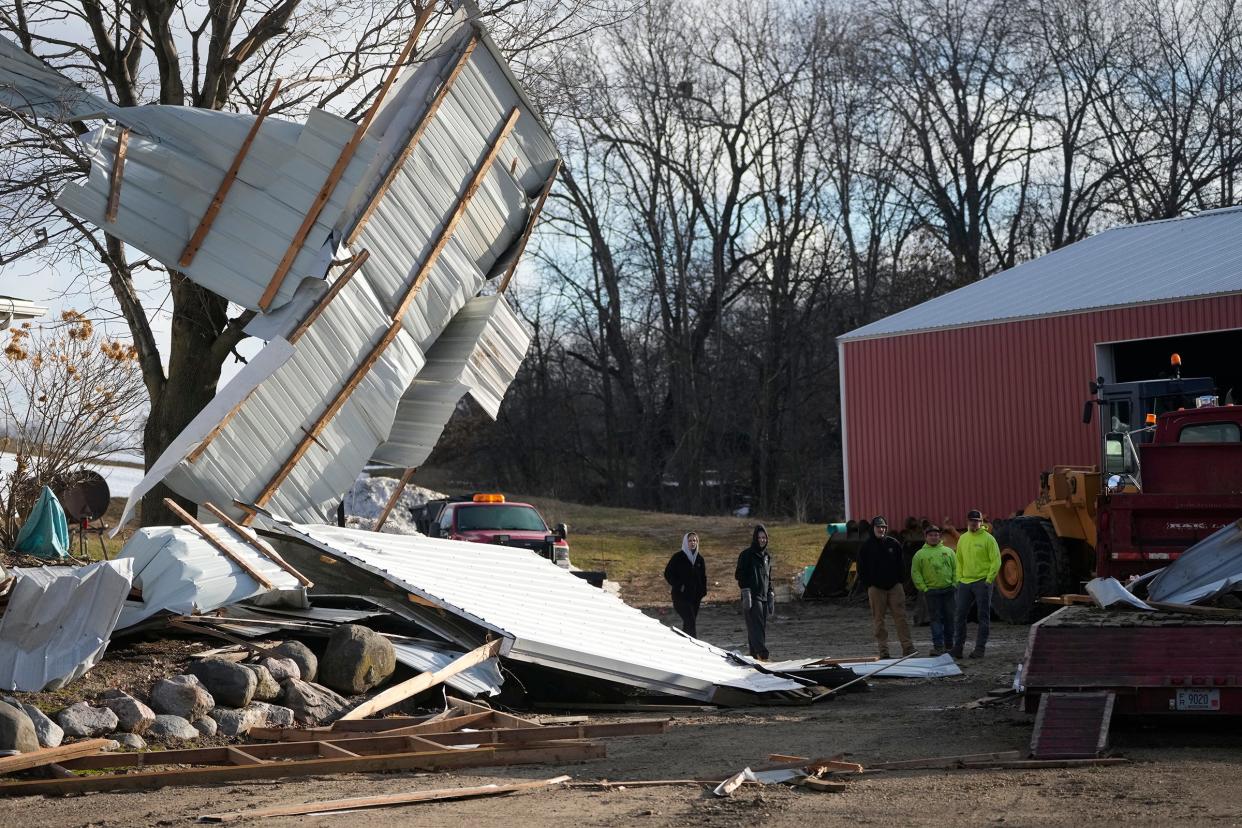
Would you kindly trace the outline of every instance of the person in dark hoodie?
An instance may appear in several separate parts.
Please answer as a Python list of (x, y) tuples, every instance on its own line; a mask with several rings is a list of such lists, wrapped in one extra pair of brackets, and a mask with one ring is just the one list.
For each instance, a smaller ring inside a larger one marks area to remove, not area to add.
[(704, 558), (699, 552), (699, 538), (696, 532), (688, 532), (683, 537), (681, 549), (671, 557), (664, 571), (664, 577), (670, 586), (673, 606), (682, 620), (684, 632), (693, 637), (697, 637), (696, 620), (701, 602), (707, 591), (707, 579)]
[(914, 650), (905, 614), (905, 594), (904, 583), (906, 575), (903, 544), (888, 535), (887, 520), (882, 516), (878, 516), (871, 522), (872, 536), (866, 540), (859, 551), (857, 569), (859, 583), (866, 589), (873, 619), (873, 632), (878, 648), (880, 658), (890, 658), (885, 620), (886, 613), (892, 615), (903, 656), (911, 654)]
[(749, 650), (751, 657), (767, 661), (769, 654), (765, 640), (767, 619), (773, 612), (774, 599), (771, 582), (771, 558), (767, 550), (768, 536), (764, 526), (756, 525), (753, 532), (751, 545), (742, 551), (738, 559), (735, 576), (741, 590), (742, 606), (747, 626)]

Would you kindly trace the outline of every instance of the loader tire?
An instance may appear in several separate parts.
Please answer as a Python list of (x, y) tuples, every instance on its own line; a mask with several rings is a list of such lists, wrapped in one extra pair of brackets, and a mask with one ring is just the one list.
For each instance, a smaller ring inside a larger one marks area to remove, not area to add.
[(1052, 608), (1037, 601), (1041, 597), (1061, 594), (1062, 581), (1068, 573), (1064, 546), (1054, 532), (1050, 521), (1036, 516), (1020, 516), (995, 523), (994, 531), (1001, 553), (1001, 567), (995, 582), (992, 599), (992, 608), (1001, 620), (1015, 624), (1027, 624), (1046, 614)]

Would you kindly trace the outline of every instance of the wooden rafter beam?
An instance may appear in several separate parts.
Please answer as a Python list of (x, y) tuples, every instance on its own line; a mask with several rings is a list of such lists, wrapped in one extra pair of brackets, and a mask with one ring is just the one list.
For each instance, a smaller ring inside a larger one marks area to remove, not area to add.
[(396, 505), (404, 491), (406, 486), (417, 469), (411, 467), (405, 469), (395, 488), (376, 521), (373, 531), (377, 532), (381, 531), (387, 519)]
[(313, 583), (289, 563), (270, 546), (249, 529), (242, 526), (220, 508), (209, 502), (204, 502), (203, 506), (244, 541), (261, 555), (267, 558), (296, 579), (304, 586), (308, 588), (313, 587)]
[(311, 230), (344, 173), (402, 67), (406, 64), (412, 55), (418, 38), (435, 8), (435, 0), (431, 0), (416, 18), (414, 26), (399, 56), (390, 69), (370, 108), (343, 149), (316, 196), (278, 265), (276, 270), (259, 301), (260, 308), (265, 311), (270, 307)]
[(261, 105), (249, 130), (219, 185), (207, 209), (183, 250), (179, 259), (179, 266), (186, 267), (190, 265), (206, 238), (232, 186), (262, 124), (269, 112), (281, 88), (282, 80), (277, 78), (271, 91)]
[(255, 498), (254, 505), (264, 507), (304, 455), (313, 441), (340, 411), (366, 375), (403, 328), (403, 318), (434, 267), (453, 234), (468, 205), (476, 193), (515, 126), (520, 114), (519, 107), (513, 107), (472, 176), (466, 189), (457, 202), (443, 226), (431, 250), (420, 266), (392, 315), (394, 321), (360, 363), (276, 473)]
[[(153, 789), (181, 785), (207, 785), (256, 779), (289, 778), (342, 773), (375, 772), (419, 769), (425, 770), (529, 764), (549, 764), (602, 758), (607, 754), (603, 745), (588, 743), (564, 743), (559, 745), (512, 749), (489, 747), (470, 749), (450, 749), (432, 752), (410, 752), (352, 757), (319, 758), (300, 761), (265, 762), (257, 765), (233, 765), (115, 774), (99, 774), (60, 779), (0, 783), (0, 796), (43, 795), (60, 795), (93, 791)], [(174, 752), (154, 750), (154, 754)]]
[(372, 194), (358, 220), (346, 239), (346, 244), (353, 244), (361, 233), (384, 197), (401, 168), (418, 144), (444, 100), (468, 62), (478, 43), (478, 36), (475, 32), (467, 39), (452, 68), (408, 138), (401, 152), (388, 169), (383, 180)]
[(518, 241), (514, 255), (498, 287), (498, 292), (502, 294), (507, 290), (518, 265), (536, 225), (541, 212), (555, 182), (562, 164), (561, 160), (557, 159), (542, 189), (521, 236)]
[(231, 549), (184, 509), (172, 498), (164, 498), (164, 505), (176, 516), (196, 532), (213, 547), (235, 563), (259, 584), (267, 589), (273, 589), (274, 585), (265, 575), (244, 558)]
[(130, 133), (129, 127), (122, 127), (117, 138), (117, 148), (109, 180), (109, 191), (104, 218), (106, 223), (111, 223), (115, 222), (119, 207), (120, 196), (123, 180), (123, 175)]
[(502, 641), (498, 639), (487, 643), (457, 658), (444, 667), (434, 671), (422, 673), (387, 689), (342, 715), (340, 720), (356, 720), (378, 713), (391, 706), (441, 683), (454, 675), (499, 655)]

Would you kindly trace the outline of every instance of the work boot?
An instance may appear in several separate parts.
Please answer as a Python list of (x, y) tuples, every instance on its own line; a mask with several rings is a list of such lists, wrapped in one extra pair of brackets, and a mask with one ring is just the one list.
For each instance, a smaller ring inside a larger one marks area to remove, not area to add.
[(879, 653), (879, 659), (883, 660), (890, 659), (891, 656), (888, 650), (881, 650)]
[(983, 647), (976, 647), (970, 654), (970, 659), (981, 659), (985, 657), (985, 651)]
[(937, 657), (943, 654), (946, 650), (942, 647), (938, 645), (933, 645), (929, 653), (929, 657)]
[(918, 651), (912, 646), (908, 647), (903, 647), (902, 656), (904, 657), (912, 655)]
[(962, 648), (958, 647), (954, 648), (950, 651), (951, 656), (956, 660), (962, 660), (964, 656)]

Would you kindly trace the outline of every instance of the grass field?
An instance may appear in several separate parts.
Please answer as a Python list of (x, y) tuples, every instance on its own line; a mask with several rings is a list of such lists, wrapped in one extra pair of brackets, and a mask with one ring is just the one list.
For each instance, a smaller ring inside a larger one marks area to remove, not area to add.
[(750, 543), (754, 523), (762, 521), (768, 530), (776, 585), (788, 585), (795, 573), (816, 562), (826, 538), (824, 525), (782, 521), (766, 521), (720, 516), (692, 516), (579, 504), (543, 498), (524, 498), (514, 494), (510, 499), (533, 503), (552, 526), (562, 521), (568, 525), (572, 563), (583, 569), (605, 569), (610, 579), (621, 582), (626, 602), (639, 604), (668, 601), (668, 591), (661, 575), (668, 558), (679, 549), (683, 533), (697, 530), (708, 571), (709, 601), (732, 600), (739, 595), (733, 574), (739, 552)]

